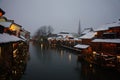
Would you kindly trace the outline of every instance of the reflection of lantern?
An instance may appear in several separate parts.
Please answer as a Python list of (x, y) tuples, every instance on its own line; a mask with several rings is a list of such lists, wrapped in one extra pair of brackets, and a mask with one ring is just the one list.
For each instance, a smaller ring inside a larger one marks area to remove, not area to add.
[(68, 55), (69, 61), (71, 61), (71, 54)]
[(62, 56), (63, 56), (63, 52), (62, 49), (60, 53), (61, 55)]
[(97, 54), (95, 53), (97, 52), (93, 51), (93, 55)]

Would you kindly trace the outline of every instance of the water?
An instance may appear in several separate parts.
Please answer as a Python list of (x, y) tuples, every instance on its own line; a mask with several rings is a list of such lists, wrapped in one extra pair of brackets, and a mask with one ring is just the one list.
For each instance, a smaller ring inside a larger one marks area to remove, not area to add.
[(91, 66), (93, 65), (88, 64), (85, 62), (79, 62), (78, 59), (78, 55), (74, 52), (73, 52), (58, 48), (45, 48), (39, 46), (41, 45), (34, 45), (30, 44), (30, 57), (26, 68), (25, 73), (22, 77), (21, 80), (120, 80), (119, 76), (120, 74), (114, 71), (101, 69), (102, 68)]

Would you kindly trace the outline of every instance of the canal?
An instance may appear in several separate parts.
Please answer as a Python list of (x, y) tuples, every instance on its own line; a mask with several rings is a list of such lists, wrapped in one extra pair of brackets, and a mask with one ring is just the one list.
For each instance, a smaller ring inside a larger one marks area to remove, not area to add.
[(78, 54), (75, 52), (69, 51), (62, 48), (45, 48), (41, 45), (36, 45), (30, 44), (29, 54), (30, 54), (27, 64), (26, 69), (24, 72), (24, 74), (21, 79), (22, 80), (120, 80), (119, 73), (114, 71), (115, 70), (109, 70), (103, 69), (99, 67), (93, 66), (92, 65), (87, 63), (83, 61), (80, 61), (79, 58)]

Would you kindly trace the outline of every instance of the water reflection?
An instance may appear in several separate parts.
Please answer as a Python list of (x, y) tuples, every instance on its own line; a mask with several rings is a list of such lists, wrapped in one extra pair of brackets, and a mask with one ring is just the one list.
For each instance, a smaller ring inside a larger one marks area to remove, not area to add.
[(115, 71), (115, 70), (108, 69), (104, 69), (98, 66), (90, 64), (84, 61), (79, 60), (80, 55), (79, 57), (78, 55), (77, 66), (75, 70), (80, 74), (80, 80), (120, 80), (120, 76), (119, 78), (120, 73)]
[(80, 54), (77, 54), (74, 52), (69, 51), (62, 48), (50, 47), (46, 47), (39, 45), (30, 45), (30, 53), (31, 58), (27, 65), (27, 68), (25, 72), (26, 75), (23, 76), (21, 80), (120, 80), (119, 75), (119, 73), (115, 72), (115, 71), (103, 69), (97, 66), (90, 64), (86, 62), (82, 59)]
[(71, 61), (71, 54), (69, 54), (68, 56), (70, 63)]

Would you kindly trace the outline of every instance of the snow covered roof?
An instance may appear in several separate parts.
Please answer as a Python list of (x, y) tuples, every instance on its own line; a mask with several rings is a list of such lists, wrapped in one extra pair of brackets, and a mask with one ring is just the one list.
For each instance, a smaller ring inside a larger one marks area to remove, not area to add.
[(89, 39), (93, 38), (96, 34), (96, 32), (89, 32), (84, 35), (78, 38), (83, 39)]
[(58, 34), (58, 36), (62, 36), (64, 38), (69, 37), (73, 37), (73, 35), (71, 34)]
[(113, 43), (120, 43), (120, 39), (95, 39), (91, 42), (100, 42)]
[(85, 28), (82, 33), (83, 34), (85, 34), (91, 31), (93, 29), (91, 28)]
[(52, 37), (48, 37), (48, 40), (52, 40), (54, 38)]
[(0, 43), (4, 43), (11, 42), (19, 41), (23, 40), (15, 36), (4, 33), (2, 34), (0, 34)]
[(114, 27), (120, 27), (120, 21), (114, 23), (108, 24), (103, 25), (96, 29), (93, 30), (97, 31), (108, 30), (109, 28)]
[(20, 38), (24, 40), (25, 42), (27, 40), (24, 36), (20, 35)]
[(1, 25), (5, 27), (11, 27), (9, 26), (13, 23), (11, 22), (0, 22), (0, 26)]
[(75, 38), (73, 39), (75, 40), (79, 40), (81, 39)]
[(74, 46), (76, 48), (85, 49), (89, 47), (89, 45), (79, 44), (78, 44)]

